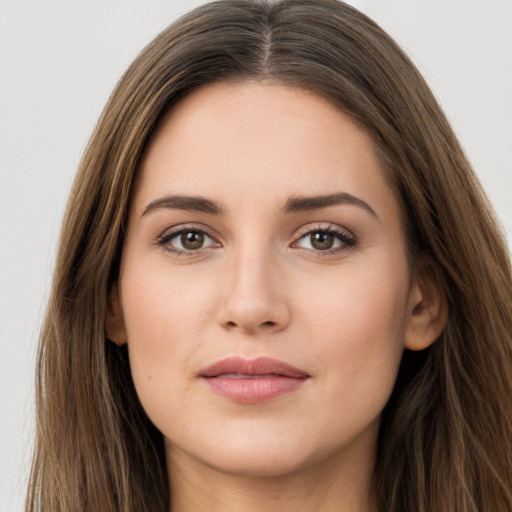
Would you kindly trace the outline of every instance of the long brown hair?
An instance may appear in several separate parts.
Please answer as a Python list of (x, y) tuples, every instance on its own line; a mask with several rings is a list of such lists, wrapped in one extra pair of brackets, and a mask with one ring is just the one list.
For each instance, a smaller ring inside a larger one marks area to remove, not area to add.
[(512, 510), (512, 279), (509, 255), (491, 209), (445, 117), (424, 80), (396, 43), (365, 15), (337, 0), (286, 0), (280, 1), (222, 0), (199, 7), (169, 27), (144, 50), (119, 81), (95, 129), (78, 171), (64, 221), (52, 291), (41, 336), (37, 380), (37, 437), (26, 511), (164, 512), (169, 508), (169, 491), (162, 437), (144, 414), (134, 390), (126, 350), (106, 340), (105, 329), (109, 291), (117, 280), (127, 207), (141, 154), (160, 120), (181, 98), (203, 85), (225, 80), (270, 80), (310, 90), (325, 97), (366, 128), (376, 142), (390, 180), (403, 207), (412, 262), (426, 253), (446, 292), (450, 316), (443, 334), (428, 350), (404, 353), (395, 389), (382, 417), (374, 481), (376, 505), (381, 512), (503, 512)]

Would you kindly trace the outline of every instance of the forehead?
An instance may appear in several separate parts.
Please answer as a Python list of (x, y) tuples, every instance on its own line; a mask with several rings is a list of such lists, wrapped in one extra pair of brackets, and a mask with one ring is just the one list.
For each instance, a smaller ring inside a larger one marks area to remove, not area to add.
[(293, 195), (318, 195), (340, 191), (359, 196), (370, 202), (384, 199), (383, 208), (393, 196), (371, 137), (348, 116), (323, 98), (308, 91), (274, 83), (241, 82), (210, 85), (192, 93), (182, 101), (164, 118), (149, 144), (142, 161), (135, 197), (136, 208), (140, 209), (159, 194), (200, 194), (234, 204), (253, 200), (261, 206), (262, 201), (278, 203)]

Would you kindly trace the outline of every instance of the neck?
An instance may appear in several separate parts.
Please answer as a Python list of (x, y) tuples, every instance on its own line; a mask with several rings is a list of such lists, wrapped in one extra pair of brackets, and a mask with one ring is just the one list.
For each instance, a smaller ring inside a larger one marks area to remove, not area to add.
[(175, 446), (167, 446), (167, 454), (171, 493), (171, 512), (240, 512), (265, 512), (277, 510), (281, 512), (366, 512), (373, 510), (370, 498), (374, 460), (374, 445), (365, 456), (357, 450), (353, 457), (336, 454), (329, 459), (303, 467), (287, 474), (264, 476), (230, 474), (206, 465), (192, 458)]

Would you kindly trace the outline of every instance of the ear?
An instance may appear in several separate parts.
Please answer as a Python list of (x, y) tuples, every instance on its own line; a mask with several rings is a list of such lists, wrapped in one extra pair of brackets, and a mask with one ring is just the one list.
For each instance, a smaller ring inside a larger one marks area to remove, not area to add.
[(439, 271), (437, 267), (430, 258), (425, 257), (418, 262), (411, 286), (409, 304), (409, 316), (404, 341), (404, 348), (416, 351), (423, 350), (435, 342), (446, 326), (448, 318), (448, 306)]
[(127, 335), (125, 327), (121, 304), (118, 287), (116, 283), (112, 288), (109, 294), (107, 318), (106, 323), (106, 330), (107, 338), (118, 346), (124, 345), (127, 341)]

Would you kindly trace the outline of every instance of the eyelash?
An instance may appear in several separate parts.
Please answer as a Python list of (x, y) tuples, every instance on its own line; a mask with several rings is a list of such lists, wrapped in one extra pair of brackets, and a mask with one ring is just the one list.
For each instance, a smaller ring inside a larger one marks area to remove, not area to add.
[[(321, 250), (307, 249), (301, 248), (306, 251), (315, 253), (315, 256), (321, 257), (324, 256), (335, 255), (355, 247), (357, 243), (357, 240), (355, 236), (349, 232), (336, 227), (332, 225), (324, 226), (326, 225), (318, 225), (313, 228), (310, 227), (306, 228), (299, 233), (298, 241), (299, 241), (315, 233), (319, 233), (332, 235), (340, 241), (341, 245), (332, 249)], [(295, 245), (298, 242), (294, 242)]]
[(186, 226), (173, 231), (166, 232), (157, 239), (157, 245), (161, 246), (166, 251), (171, 253), (176, 256), (181, 257), (188, 257), (196, 255), (204, 249), (192, 250), (182, 250), (171, 247), (173, 246), (168, 245), (171, 240), (184, 233), (200, 233), (208, 237), (216, 242), (215, 238), (205, 230), (201, 228), (192, 226), (188, 227)]
[[(333, 249), (319, 250), (301, 248), (308, 253), (318, 253), (314, 255), (319, 257), (333, 255), (337, 254), (355, 247), (357, 243), (356, 237), (347, 231), (341, 230), (331, 225), (327, 226), (323, 225), (312, 228), (307, 228), (299, 234), (297, 242), (315, 233), (319, 233), (332, 235), (340, 241), (341, 245)], [(186, 257), (195, 256), (205, 249), (189, 250), (183, 250), (175, 248), (168, 244), (171, 240), (185, 233), (200, 233), (211, 239), (214, 243), (218, 244), (214, 237), (206, 230), (195, 226), (186, 226), (163, 234), (157, 239), (156, 244), (162, 247), (168, 252), (179, 257)]]

